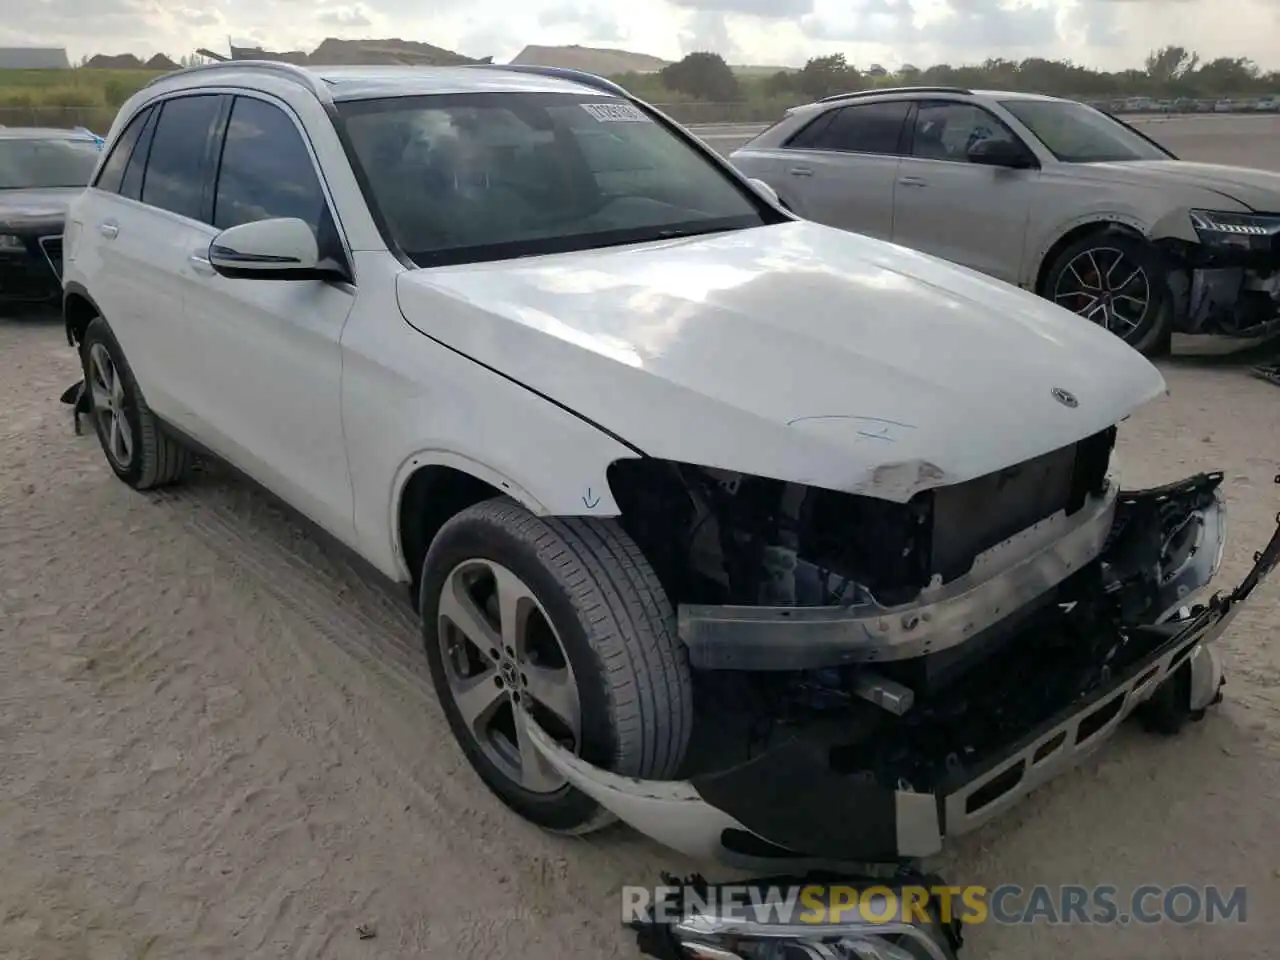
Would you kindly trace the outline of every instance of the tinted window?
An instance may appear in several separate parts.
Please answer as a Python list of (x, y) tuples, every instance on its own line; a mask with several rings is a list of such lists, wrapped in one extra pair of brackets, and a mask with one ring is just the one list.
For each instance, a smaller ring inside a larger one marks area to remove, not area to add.
[(909, 104), (906, 100), (846, 106), (834, 112), (834, 117), (805, 146), (810, 149), (894, 155), (899, 152), (899, 143)]
[(969, 163), (968, 152), (975, 144), (988, 140), (1002, 140), (1020, 144), (1019, 140), (1007, 126), (986, 110), (971, 104), (954, 102), (924, 102), (919, 104), (915, 119), (911, 155), (919, 158)]
[(103, 166), (95, 184), (100, 189), (110, 192), (119, 192), (127, 165), (146, 123), (153, 112), (152, 108), (148, 107), (135, 116), (117, 139), (106, 161)]
[(156, 109), (151, 112), (134, 148), (123, 178), (119, 195), (135, 200), (141, 200), (146, 165), (160, 114), (160, 110)]
[(87, 187), (101, 156), (100, 149), (95, 140), (88, 137), (65, 137), (0, 138), (0, 189)]
[(153, 139), (145, 173), (142, 197), (143, 202), (193, 219), (202, 219), (203, 210), (205, 161), (211, 136), (218, 117), (221, 98), (215, 95), (199, 95), (168, 100), (163, 105)]
[(1172, 155), (1120, 121), (1087, 105), (1070, 101), (1040, 100), (1005, 100), (1001, 105), (1028, 128), (1058, 160), (1065, 162), (1105, 162), (1170, 159)]
[(787, 146), (802, 149), (817, 149), (823, 134), (830, 125), (839, 111), (831, 108), (803, 128), (788, 141)]
[(388, 99), (339, 104), (369, 195), (366, 199), (380, 213), (397, 243), (419, 264), (489, 260), (733, 230), (761, 225), (771, 215), (751, 194), (693, 146), (628, 101), (599, 95), (495, 93)]
[(327, 204), (310, 155), (294, 123), (280, 108), (253, 98), (239, 97), (235, 100), (227, 127), (215, 197), (214, 224), (219, 230), (258, 220), (277, 217), (293, 217), (304, 220), (319, 236), (327, 209)]

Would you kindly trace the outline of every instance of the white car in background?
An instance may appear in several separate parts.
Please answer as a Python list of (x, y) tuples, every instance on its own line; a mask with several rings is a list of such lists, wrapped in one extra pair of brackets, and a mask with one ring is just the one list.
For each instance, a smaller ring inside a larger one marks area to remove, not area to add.
[[(1222, 671), (1211, 644), (1276, 557), (1280, 535), (1238, 591), (1196, 603), (1222, 559), (1222, 474), (1198, 474), (1160, 490), (1121, 492), (1111, 468), (1117, 423), (1165, 389), (1157, 369), (1113, 337), (1031, 295), (922, 254), (793, 217), (689, 134), (607, 82), (570, 71), (508, 67), (303, 69), (277, 63), (233, 62), (181, 71), (153, 83), (123, 105), (91, 187), (72, 204), (66, 241), (65, 323), (85, 371), (82, 400), (115, 476), (138, 491), (180, 481), (194, 449), (227, 459), (408, 590), (419, 613), (428, 667), (454, 736), (479, 777), (513, 810), (548, 829), (583, 834), (616, 818), (697, 857), (897, 862), (938, 852), (944, 839), (991, 819), (1104, 741), (1135, 710), (1168, 733), (1218, 700)], [(912, 921), (904, 930), (846, 924), (839, 956), (887, 956), (889, 934), (939, 960), (954, 956), (952, 933)], [(729, 933), (711, 925), (690, 936), (725, 958)]]
[(955, 262), (1032, 291), (1120, 336), (1128, 344), (1151, 356), (1167, 351), (1173, 332), (1254, 339), (1280, 329), (1280, 173), (1182, 161), (1152, 139), (1114, 117), (1079, 102), (1038, 95), (925, 87), (872, 91), (832, 97), (801, 107), (730, 155), (744, 175), (767, 182), (789, 209), (806, 218), (908, 246)]

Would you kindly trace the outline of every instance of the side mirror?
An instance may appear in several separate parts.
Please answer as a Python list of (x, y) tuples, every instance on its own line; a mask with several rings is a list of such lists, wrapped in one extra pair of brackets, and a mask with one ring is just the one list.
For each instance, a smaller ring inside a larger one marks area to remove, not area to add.
[(777, 206), (781, 205), (780, 199), (776, 191), (767, 183), (757, 178), (749, 178), (749, 181), (754, 188), (767, 199)]
[(1036, 166), (1036, 160), (1022, 145), (1007, 139), (991, 138), (978, 141), (967, 151), (967, 157), (970, 163), (1018, 169), (1026, 169)]
[(321, 268), (317, 237), (304, 221), (294, 218), (273, 218), (241, 224), (221, 232), (211, 242), (208, 255), (210, 263), (218, 274), (233, 279), (305, 280), (328, 278), (332, 272)]

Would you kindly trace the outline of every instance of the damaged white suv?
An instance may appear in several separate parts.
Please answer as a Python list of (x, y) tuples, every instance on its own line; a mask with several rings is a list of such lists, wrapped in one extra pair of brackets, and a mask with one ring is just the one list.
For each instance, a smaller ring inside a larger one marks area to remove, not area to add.
[(583, 833), (615, 816), (692, 855), (893, 861), (927, 855), (1068, 766), (1143, 703), (1153, 725), (1172, 729), (1216, 700), (1222, 673), (1209, 645), (1275, 558), (1274, 542), (1241, 589), (1195, 606), (1221, 559), (1224, 521), (1218, 474), (1201, 474), (1156, 491), (1120, 492), (1109, 470), (1117, 423), (1165, 389), (1157, 369), (1117, 338), (1030, 294), (920, 253), (795, 218), (681, 129), (608, 83), (573, 73), (507, 68), (303, 68), (239, 61), (186, 70), (154, 82), (122, 107), (92, 186), (71, 206), (65, 248), (65, 319), (84, 362), (83, 406), (118, 477), (139, 490), (179, 480), (193, 448), (213, 453), (259, 481), (393, 578), (413, 587), (432, 676), (460, 745), (481, 777), (514, 810), (549, 829)]

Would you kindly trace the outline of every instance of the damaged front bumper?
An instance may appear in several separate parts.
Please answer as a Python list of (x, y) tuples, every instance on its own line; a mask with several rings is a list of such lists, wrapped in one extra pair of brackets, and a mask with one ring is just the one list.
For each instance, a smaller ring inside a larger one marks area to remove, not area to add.
[[(1280, 560), (1280, 523), (1246, 579), (1233, 590), (1191, 610), (1178, 604), (1207, 583), (1221, 558), (1223, 509), (1216, 492), (1221, 475), (1203, 476), (1155, 490), (1119, 495), (1130, 525), (1159, 516), (1166, 532), (1162, 551), (1182, 550), (1143, 595), (1140, 615), (1114, 627), (1101, 646), (1061, 644), (1069, 652), (1079, 647), (1095, 660), (1059, 667), (1045, 655), (1051, 642), (1031, 629), (977, 667), (954, 688), (918, 699), (898, 716), (868, 707), (879, 718), (851, 744), (848, 730), (830, 722), (779, 739), (747, 761), (674, 781), (645, 781), (619, 776), (589, 765), (553, 741), (526, 716), (521, 720), (543, 756), (573, 785), (623, 821), (661, 843), (692, 857), (735, 865), (898, 862), (939, 853), (945, 838), (966, 833), (1006, 810), (1105, 742), (1128, 716), (1184, 667), (1186, 709), (1200, 712), (1217, 698), (1223, 672), (1210, 644), (1228, 627), (1242, 604)], [(1019, 715), (1007, 705), (1048, 674), (1054, 674), (1053, 694)], [(1140, 536), (1123, 550), (1110, 546), (1099, 567), (1118, 562), (1117, 552), (1136, 565), (1149, 563)], [(887, 761), (914, 752), (929, 759), (907, 775)], [(1182, 496), (1201, 505), (1180, 523)], [(1074, 686), (1057, 683), (1062, 672), (1087, 678)], [(1123, 613), (1130, 593), (1110, 598)], [(1169, 536), (1169, 506), (1175, 507), (1174, 534)]]

